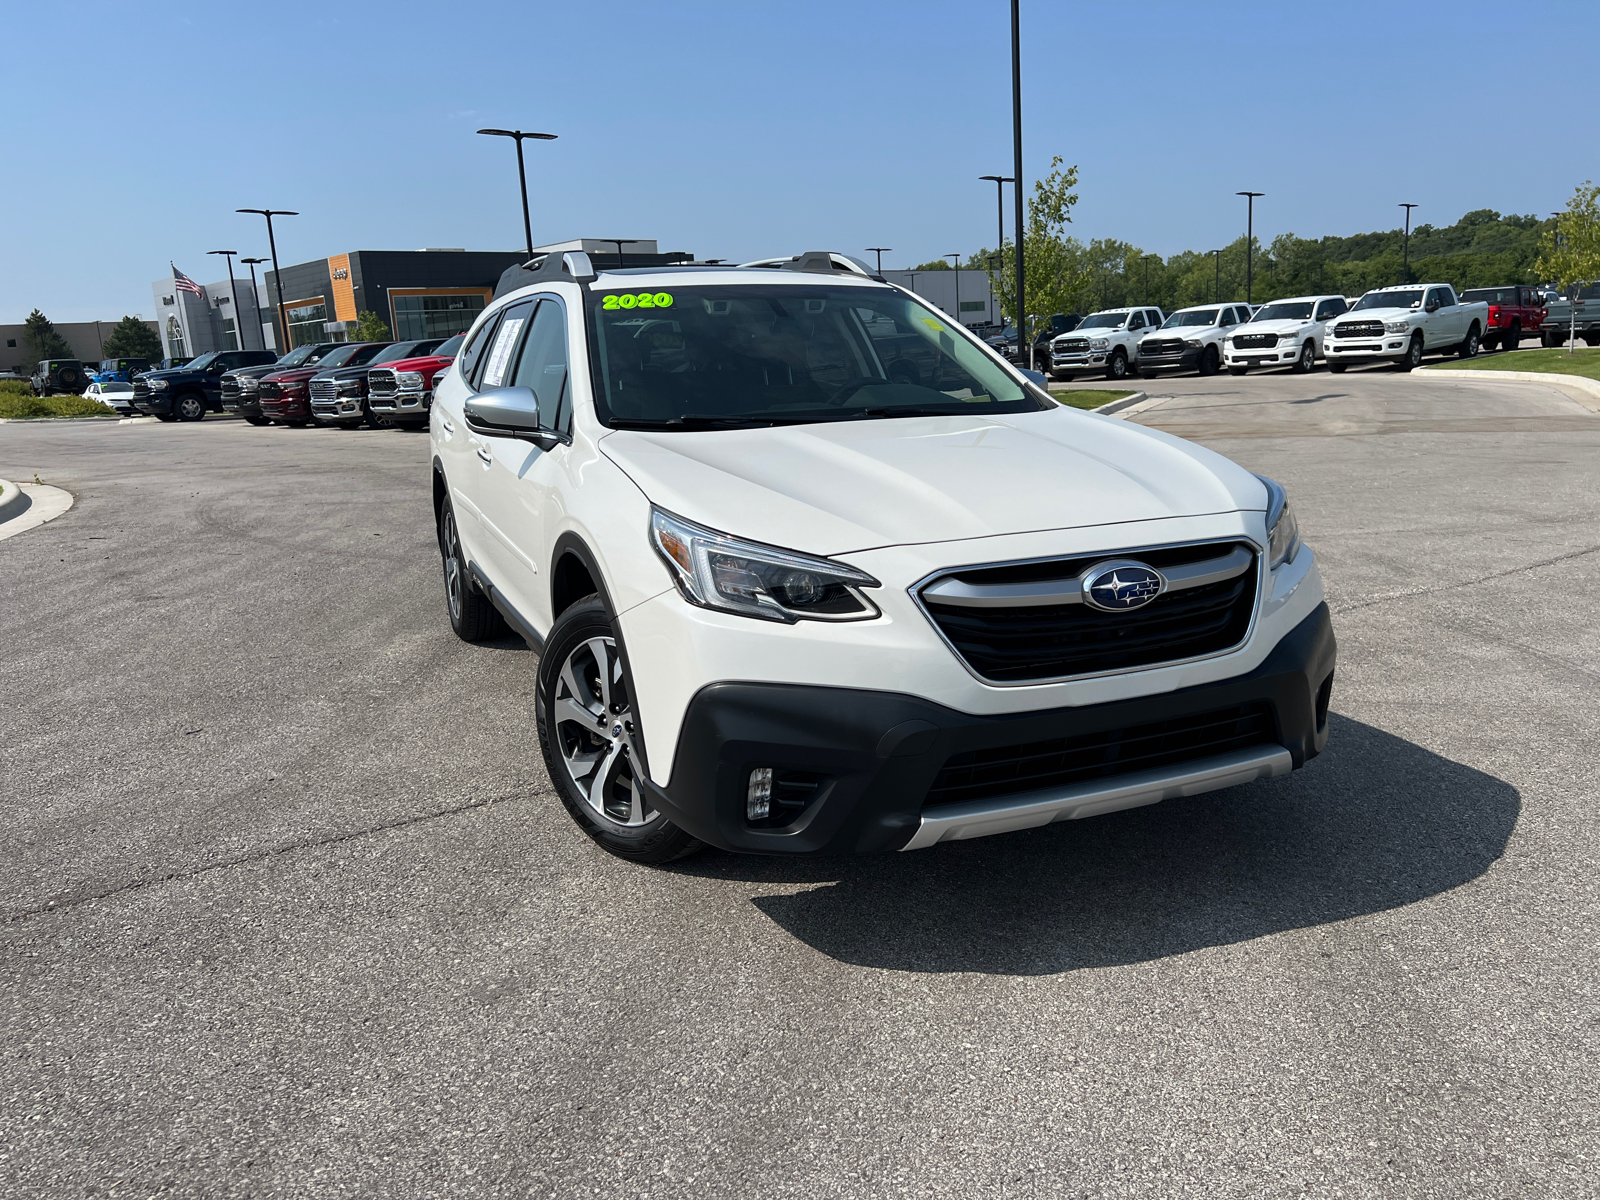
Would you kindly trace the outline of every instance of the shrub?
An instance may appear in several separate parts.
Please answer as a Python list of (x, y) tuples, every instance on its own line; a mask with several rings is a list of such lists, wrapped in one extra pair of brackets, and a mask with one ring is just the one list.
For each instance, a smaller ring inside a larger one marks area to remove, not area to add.
[(115, 415), (114, 410), (99, 402), (75, 395), (56, 395), (42, 398), (33, 396), (27, 386), (10, 381), (0, 381), (0, 419), (80, 417)]

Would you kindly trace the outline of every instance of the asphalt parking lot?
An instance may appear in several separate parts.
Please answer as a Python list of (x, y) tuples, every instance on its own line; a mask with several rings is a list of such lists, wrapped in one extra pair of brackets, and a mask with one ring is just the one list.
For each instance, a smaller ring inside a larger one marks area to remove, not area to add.
[(531, 705), (535, 658), (517, 642), (468, 647), (449, 633), (431, 530), (425, 437), (417, 433), (77, 422), (0, 425), (0, 477), (58, 484), (78, 499), (59, 520), (0, 543), (0, 807), (0, 1191), (9, 1196), (1357, 1197), (1594, 1196), (1600, 1169), (1596, 743), (1600, 664), (1600, 414), (1551, 388), (1352, 372), (1149, 381), (1135, 419), (1196, 439), (1285, 482), (1322, 566), (1341, 650), (1330, 749), (1300, 773), (1228, 792), (914, 854), (798, 863), (708, 853), (661, 872), (625, 865), (596, 851), (563, 814), (540, 764)]

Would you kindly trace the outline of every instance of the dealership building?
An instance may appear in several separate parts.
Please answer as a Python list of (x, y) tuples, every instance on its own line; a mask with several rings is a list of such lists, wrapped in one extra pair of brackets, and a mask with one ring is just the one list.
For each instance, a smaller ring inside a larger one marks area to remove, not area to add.
[[(231, 287), (228, 280), (201, 285), (202, 296), (175, 289), (172, 277), (151, 284), (160, 317), (159, 330), (167, 356), (194, 355), (222, 349), (290, 348), (307, 343), (348, 340), (363, 311), (377, 314), (396, 340), (447, 337), (467, 329), (492, 298), (502, 272), (528, 258), (526, 251), (469, 251), (462, 249), (427, 249), (416, 251), (352, 251), (287, 267), (282, 270), (282, 297), (288, 324), (287, 335), (279, 327), (279, 279), (270, 269), (260, 280), (261, 296), (253, 295), (248, 272)], [(626, 241), (619, 243), (600, 239), (577, 239), (536, 248), (535, 254), (582, 249), (590, 253), (597, 267), (640, 266), (693, 261), (693, 256), (684, 252), (660, 253), (654, 240)]]

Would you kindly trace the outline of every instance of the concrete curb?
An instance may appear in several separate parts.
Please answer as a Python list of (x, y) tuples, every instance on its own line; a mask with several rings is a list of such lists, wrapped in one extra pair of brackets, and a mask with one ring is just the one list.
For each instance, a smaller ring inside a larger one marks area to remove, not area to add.
[(30, 504), (30, 498), (16, 484), (0, 478), (0, 522), (8, 521), (26, 511)]
[(1411, 377), (1438, 378), (1453, 381), (1467, 381), (1484, 382), (1495, 380), (1517, 383), (1541, 384), (1553, 387), (1570, 389), (1569, 396), (1577, 403), (1593, 412), (1600, 413), (1600, 382), (1583, 377), (1553, 372), (1506, 371), (1485, 369), (1474, 370), (1418, 368), (1407, 374)]
[(71, 509), (75, 498), (66, 490), (47, 485), (28, 485), (20, 489), (29, 501), (26, 510), (0, 524), (0, 541), (55, 519)]
[(1130, 395), (1090, 410), (1101, 415), (1113, 415), (1149, 399), (1147, 393), (1140, 391), (1134, 391)]

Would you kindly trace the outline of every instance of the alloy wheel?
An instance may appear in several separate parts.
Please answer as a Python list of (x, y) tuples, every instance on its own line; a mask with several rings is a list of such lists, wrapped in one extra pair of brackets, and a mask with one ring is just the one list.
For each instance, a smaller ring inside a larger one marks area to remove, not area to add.
[(452, 511), (446, 506), (442, 519), (444, 569), (448, 604), (452, 621), (459, 624), (462, 612), (462, 589), (463, 583), (458, 538)]
[(648, 824), (659, 815), (648, 803), (634, 768), (633, 719), (620, 657), (613, 637), (593, 637), (577, 645), (563, 663), (556, 681), (552, 717), (558, 748), (569, 776), (594, 815), (613, 824), (635, 829)]

